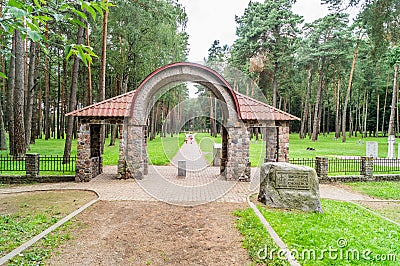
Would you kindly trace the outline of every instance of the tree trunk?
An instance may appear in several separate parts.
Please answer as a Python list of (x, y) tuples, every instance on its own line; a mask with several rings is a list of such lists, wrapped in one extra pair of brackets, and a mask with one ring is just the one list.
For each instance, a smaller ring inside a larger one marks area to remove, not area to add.
[(24, 49), (24, 45), (19, 31), (15, 30), (14, 32), (15, 44), (15, 77), (14, 104), (14, 124), (15, 152), (14, 156), (22, 156), (25, 154), (26, 150), (25, 132), (24, 125), (24, 94), (25, 88), (24, 84), (25, 78)]
[(346, 142), (346, 120), (348, 103), (350, 98), (350, 94), (352, 85), (352, 81), (354, 73), (355, 65), (357, 57), (360, 41), (358, 41), (353, 55), (352, 67), (351, 68), (348, 86), (346, 94), (345, 101), (343, 108), (342, 123), (342, 142)]
[(382, 117), (382, 136), (386, 136), (386, 134), (384, 128), (385, 124), (386, 108), (388, 95), (389, 83), (390, 78), (389, 73), (387, 77), (386, 87), (384, 103)]
[(339, 75), (338, 79), (336, 91), (336, 95), (335, 114), (335, 137), (337, 140), (340, 136), (340, 99), (341, 83), (341, 79)]
[(25, 128), (26, 144), (27, 150), (30, 150), (31, 134), (32, 123), (33, 101), (35, 93), (35, 71), (36, 65), (35, 67), (36, 60), (35, 55), (36, 57), (36, 43), (32, 42), (31, 42), (30, 46), (29, 59), (28, 81), (27, 100), (27, 104), (25, 114)]
[(8, 79), (7, 103), (7, 113), (8, 121), (9, 141), (9, 145), (10, 155), (14, 155), (15, 153), (14, 131), (14, 108), (13, 104), (14, 100), (15, 80), (15, 59), (14, 54), (15, 56), (15, 38), (13, 38), (12, 41), (12, 49), (11, 53), (12, 55), (10, 59), (10, 65)]
[[(86, 101), (86, 106), (88, 106), (92, 104), (93, 102), (92, 83), (91, 64), (89, 60), (87, 63), (87, 82)], [(87, 46), (90, 47), (90, 43), (89, 28), (89, 24), (87, 24), (86, 32), (86, 36)]]
[(276, 61), (274, 64), (273, 82), (273, 107), (276, 107), (277, 105), (278, 86), (278, 82), (277, 78), (278, 72), (278, 64)]
[(394, 69), (394, 74), (393, 89), (391, 107), (390, 118), (389, 122), (388, 135), (390, 136), (395, 135), (395, 119), (396, 113), (397, 99), (398, 89), (397, 84), (398, 80), (399, 64), (395, 64)]
[[(76, 56), (74, 56), (74, 61), (73, 65), (72, 74), (70, 94), (69, 109), (68, 111), (71, 112), (75, 110), (76, 106), (78, 80), (79, 76), (79, 71), (80, 59)], [(72, 141), (74, 124), (74, 116), (69, 116), (65, 119), (67, 120), (66, 127), (67, 125), (66, 134), (66, 138), (64, 152), (64, 161), (68, 160), (70, 156), (71, 150)], [(83, 38), (83, 32), (84, 30), (82, 26), (79, 26), (78, 33), (77, 44), (82, 44)]]
[[(45, 100), (44, 109), (44, 122), (45, 140), (51, 139), (50, 138), (50, 77), (49, 60), (49, 56), (46, 56), (45, 59), (45, 97), (44, 102)], [(46, 25), (46, 40), (48, 40), (49, 39), (48, 34), (48, 22)], [(46, 49), (50, 48), (49, 47), (49, 45), (47, 41), (46, 43)]]
[(322, 94), (323, 76), (325, 61), (325, 57), (322, 57), (321, 62), (321, 67), (319, 73), (319, 79), (317, 92), (315, 104), (314, 115), (313, 126), (312, 137), (312, 141), (317, 141), (318, 137), (319, 126), (320, 116), (319, 118), (320, 111), (319, 109), (321, 101)]
[(304, 106), (303, 114), (303, 118), (301, 122), (300, 137), (300, 139), (304, 139), (305, 137), (305, 128), (309, 110), (308, 105), (309, 107), (309, 100), (312, 84), (312, 70), (311, 67), (308, 71), (308, 79), (307, 88)]
[[(105, 100), (106, 76), (106, 57), (107, 39), (108, 17), (108, 12), (107, 8), (104, 12), (103, 20), (102, 37), (102, 47), (101, 58), (100, 75), (99, 96), (100, 94), (99, 101), (101, 101)], [(102, 125), (100, 131), (101, 129), (100, 136), (100, 151), (102, 155), (104, 151), (104, 146), (105, 130), (104, 126)], [(105, 0), (106, 4), (108, 3), (108, 0)]]
[(63, 67), (62, 65), (63, 70), (63, 74), (61, 88), (61, 115), (60, 124), (61, 138), (64, 139), (65, 127), (65, 123), (66, 103), (66, 91), (65, 91), (67, 79), (67, 61), (66, 61), (64, 52), (64, 50), (62, 54), (63, 62)]
[(377, 98), (376, 115), (376, 127), (374, 136), (377, 137), (378, 137), (379, 131), (379, 120), (380, 112), (379, 114), (380, 110), (380, 96), (378, 91), (377, 93)]

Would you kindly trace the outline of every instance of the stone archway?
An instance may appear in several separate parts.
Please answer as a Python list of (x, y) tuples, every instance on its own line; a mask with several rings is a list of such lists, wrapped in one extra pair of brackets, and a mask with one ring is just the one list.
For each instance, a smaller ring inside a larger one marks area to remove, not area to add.
[(171, 64), (158, 69), (148, 76), (140, 85), (136, 91), (131, 103), (130, 114), (125, 120), (125, 131), (124, 135), (125, 151), (125, 160), (127, 164), (127, 171), (135, 178), (140, 179), (147, 174), (148, 165), (147, 148), (147, 128), (146, 121), (150, 111), (157, 99), (155, 97), (159, 91), (169, 84), (180, 82), (193, 82), (202, 85), (212, 91), (218, 100), (224, 103), (223, 110), (223, 119), (222, 124), (226, 131), (224, 135), (223, 148), (225, 157), (221, 169), (221, 174), (225, 176), (227, 180), (249, 180), (250, 176), (249, 153), (249, 134), (245, 125), (242, 121), (237, 97), (229, 83), (219, 74), (215, 71), (209, 68), (199, 64), (183, 62)]

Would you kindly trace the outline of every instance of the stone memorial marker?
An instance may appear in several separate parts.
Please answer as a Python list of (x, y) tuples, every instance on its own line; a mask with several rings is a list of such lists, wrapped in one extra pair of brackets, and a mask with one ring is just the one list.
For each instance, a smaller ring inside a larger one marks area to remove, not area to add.
[(180, 160), (178, 162), (178, 177), (186, 177), (186, 161)]
[(214, 144), (213, 147), (213, 166), (221, 166), (221, 158), (222, 144)]
[(366, 142), (366, 157), (373, 157), (374, 159), (378, 158), (378, 142)]
[(288, 163), (280, 163), (270, 162), (264, 164), (261, 169), (260, 176), (260, 189), (258, 197), (258, 200), (268, 206), (278, 208), (297, 209), (310, 212), (316, 212), (323, 213), (320, 201), (318, 178), (314, 169), (309, 167), (293, 165)]

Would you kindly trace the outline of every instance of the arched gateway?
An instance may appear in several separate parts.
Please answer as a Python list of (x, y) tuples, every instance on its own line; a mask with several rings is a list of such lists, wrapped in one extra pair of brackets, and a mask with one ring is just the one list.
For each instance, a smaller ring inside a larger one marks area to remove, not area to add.
[(191, 82), (199, 84), (209, 89), (222, 104), (223, 114), (222, 124), (224, 129), (225, 134), (223, 134), (223, 163), (221, 167), (221, 172), (228, 180), (235, 179), (247, 180), (250, 178), (249, 151), (249, 134), (245, 125), (241, 120), (239, 104), (236, 94), (229, 84), (223, 77), (213, 70), (202, 65), (185, 62), (168, 65), (158, 69), (151, 74), (141, 83), (133, 97), (131, 105), (130, 114), (125, 123), (127, 130), (124, 140), (126, 140), (126, 160), (129, 172), (136, 178), (142, 178), (147, 172), (147, 127), (146, 122), (152, 108), (157, 100), (156, 95), (161, 90), (172, 83), (185, 82)]
[(209, 89), (221, 103), (223, 117), (221, 122), (222, 126), (222, 147), (220, 173), (228, 180), (250, 180), (249, 149), (250, 141), (249, 128), (260, 130), (266, 143), (266, 150), (265, 161), (288, 161), (289, 121), (300, 119), (285, 112), (234, 91), (227, 81), (215, 71), (202, 65), (184, 62), (164, 66), (151, 73), (140, 85), (136, 90), (104, 101), (67, 114), (67, 115), (79, 117), (78, 147), (76, 173), (76, 181), (88, 181), (102, 171), (102, 159), (100, 149), (100, 124), (122, 124), (122, 137), (120, 141), (120, 154), (118, 166), (118, 178), (128, 178), (132, 177), (140, 179), (147, 175), (148, 169), (147, 146), (147, 119), (152, 108), (165, 87), (170, 84), (184, 82), (191, 82), (199, 84)]

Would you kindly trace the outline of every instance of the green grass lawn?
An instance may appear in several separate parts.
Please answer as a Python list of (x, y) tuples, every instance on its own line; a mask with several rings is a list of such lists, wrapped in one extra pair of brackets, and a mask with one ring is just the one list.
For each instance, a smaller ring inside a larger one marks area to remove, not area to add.
[(396, 200), (400, 200), (400, 182), (359, 182), (355, 183), (346, 183), (345, 185), (349, 186), (351, 189), (364, 194), (377, 198), (391, 200), (389, 199)]
[(182, 134), (176, 135), (173, 137), (168, 136), (164, 138), (158, 136), (153, 140), (148, 142), (148, 151), (149, 163), (153, 165), (168, 165), (183, 144), (185, 138), (185, 134), (181, 133)]
[(222, 139), (221, 136), (213, 137), (208, 133), (196, 133), (195, 135), (195, 139), (198, 144), (199, 145), (202, 152), (207, 161), (211, 164), (213, 159), (213, 148), (214, 144), (218, 144), (222, 143)]
[[(314, 142), (308, 138), (301, 140), (298, 133), (290, 134), (290, 153), (289, 151), (290, 158), (314, 158), (317, 156), (325, 156), (329, 157), (342, 156), (365, 156), (366, 152), (366, 142), (371, 141), (378, 142), (378, 156), (383, 158), (387, 157), (387, 138), (381, 137), (377, 138), (373, 137), (362, 138), (358, 137), (347, 138), (347, 142), (342, 143), (341, 139), (334, 140), (334, 132), (326, 136), (320, 135), (318, 141)], [(316, 150), (307, 150), (308, 147), (314, 148)]]
[[(373, 214), (351, 203), (340, 202), (329, 200), (322, 200), (323, 214), (275, 209), (271, 209), (259, 204), (258, 208), (277, 233), (299, 261), (301, 265), (397, 265), (400, 258), (400, 227)], [(243, 230), (240, 225), (244, 219), (254, 220), (254, 216), (250, 210), (236, 212), (239, 216), (238, 227), (245, 238), (244, 246), (249, 249), (249, 253), (255, 261), (259, 261), (257, 254), (261, 254), (261, 260), (265, 257), (264, 253), (259, 253), (260, 248), (268, 251), (268, 256), (272, 252), (275, 256), (279, 253), (270, 246), (270, 240), (261, 236), (263, 227), (249, 226), (248, 230)], [(388, 261), (378, 261), (379, 258), (391, 256), (395, 255), (398, 262)]]

